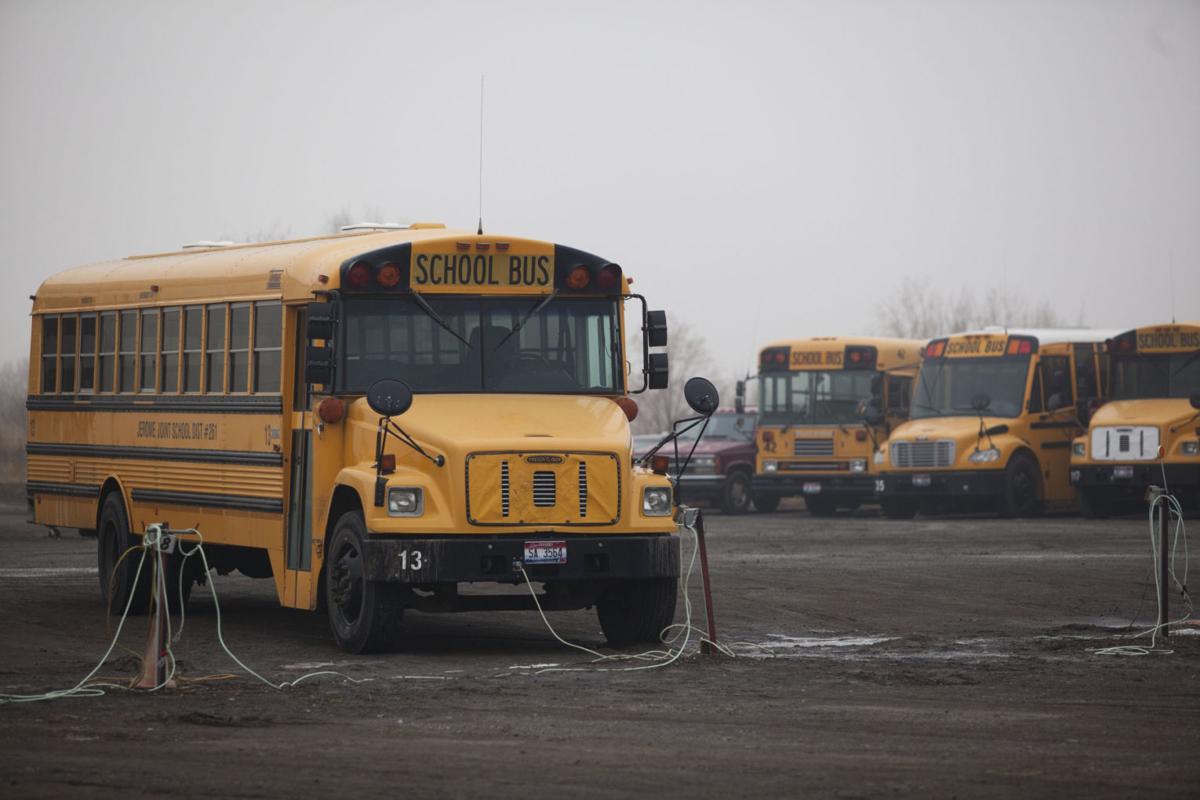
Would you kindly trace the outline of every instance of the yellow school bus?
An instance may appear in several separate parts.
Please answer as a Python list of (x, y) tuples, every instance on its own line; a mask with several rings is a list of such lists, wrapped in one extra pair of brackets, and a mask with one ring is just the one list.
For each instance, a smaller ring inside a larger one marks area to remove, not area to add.
[(759, 424), (757, 430), (757, 461), (753, 484), (755, 506), (759, 511), (774, 512), (783, 496), (803, 495), (808, 512), (820, 516), (832, 514), (839, 508), (855, 508), (875, 495), (872, 453), (886, 441), (893, 426), (907, 419), (912, 380), (916, 373), (922, 340), (858, 337), (815, 337), (768, 344), (759, 353)]
[(1083, 330), (996, 330), (937, 338), (927, 344), (915, 384), (910, 421), (898, 427), (874, 457), (882, 473), (879, 485), (882, 511), (888, 518), (910, 518), (918, 512), (960, 507), (993, 509), (1005, 516), (1032, 516), (1048, 505), (1066, 507), (1075, 501), (1069, 480), (1070, 442), (1086, 427), (1088, 411), (1102, 398), (1102, 345), (1110, 332)]
[(1074, 441), (1071, 463), (1071, 481), (1078, 491), (1081, 508), (1085, 515), (1099, 517), (1142, 500), (1148, 485), (1165, 485), (1185, 506), (1200, 502), (1200, 323), (1149, 326), (1122, 333), (1106, 343), (1111, 379), (1110, 400), (1093, 414), (1087, 433)]
[[(471, 233), (425, 224), (284, 242), (195, 249), (119, 260), (65, 271), (43, 282), (34, 298), (28, 424), (28, 495), (34, 522), (97, 533), (101, 592), (114, 608), (146, 606), (146, 586), (133, 586), (133, 558), (117, 561), (153, 522), (200, 530), (213, 569), (272, 579), (282, 606), (327, 610), (335, 641), (349, 652), (379, 651), (397, 644), (403, 612), (532, 608), (530, 595), (457, 592), (467, 583), (542, 583), (542, 606), (558, 610), (596, 606), (601, 627), (611, 642), (652, 641), (673, 618), (679, 563), (671, 484), (666, 477), (632, 463), (629, 420), (637, 413), (631, 393), (666, 386), (666, 341), (665, 313), (648, 310), (619, 265), (574, 248), (531, 239)], [(642, 328), (643, 374), (627, 377), (626, 325)], [(207, 576), (182, 575), (186, 587)]]

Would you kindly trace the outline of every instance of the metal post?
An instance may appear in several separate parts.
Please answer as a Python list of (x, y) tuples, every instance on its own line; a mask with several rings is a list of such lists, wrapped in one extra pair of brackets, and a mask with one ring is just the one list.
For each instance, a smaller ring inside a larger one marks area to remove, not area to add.
[(148, 637), (144, 654), (142, 671), (136, 684), (136, 688), (151, 689), (162, 686), (166, 678), (167, 663), (166, 652), (168, 605), (165, 601), (168, 584), (166, 576), (160, 573), (158, 566), (161, 557), (164, 569), (168, 571), (170, 555), (164, 554), (160, 556), (157, 550), (148, 551), (148, 557), (154, 559), (151, 584), (152, 608), (150, 613)]
[(1168, 501), (1169, 496), (1164, 492), (1159, 498), (1160, 517), (1159, 577), (1159, 591), (1158, 604), (1159, 608), (1158, 625), (1158, 634), (1164, 638), (1169, 638), (1169, 632), (1167, 627), (1169, 600), (1168, 582), (1169, 576), (1169, 548), (1168, 544), (1170, 519), (1170, 505)]
[[(708, 565), (707, 552), (705, 538), (705, 532), (702, 513), (698, 512), (695, 526), (701, 563), (704, 596), (705, 600), (708, 639), (713, 642), (717, 640)], [(702, 642), (701, 652), (705, 654), (712, 654), (713, 649), (709, 642)]]

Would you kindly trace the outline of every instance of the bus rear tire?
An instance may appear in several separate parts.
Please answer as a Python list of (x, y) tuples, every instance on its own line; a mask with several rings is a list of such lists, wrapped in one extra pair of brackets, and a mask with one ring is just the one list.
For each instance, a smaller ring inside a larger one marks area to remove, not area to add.
[(763, 513), (771, 513), (777, 510), (781, 500), (781, 496), (773, 493), (760, 492), (754, 494), (753, 499), (756, 511)]
[(403, 597), (400, 587), (367, 579), (365, 559), (366, 526), (360, 511), (345, 512), (339, 519), (329, 542), (325, 564), (326, 575), (324, 583), (330, 628), (339, 647), (346, 652), (358, 654), (385, 652), (393, 649), (399, 644), (404, 611)]
[(674, 621), (678, 588), (678, 578), (651, 578), (625, 581), (610, 588), (596, 603), (597, 616), (602, 630), (609, 644), (615, 648), (638, 643), (661, 643), (661, 633)]
[(916, 516), (918, 509), (918, 505), (916, 501), (909, 499), (904, 499), (895, 498), (891, 499), (884, 499), (880, 501), (881, 512), (885, 518), (896, 520), (907, 520), (912, 519)]
[(837, 509), (837, 503), (833, 498), (816, 495), (805, 497), (805, 504), (806, 508), (811, 515), (818, 517), (833, 517)]
[(738, 471), (730, 474), (727, 478), (721, 498), (721, 510), (728, 514), (743, 514), (750, 510), (752, 495), (749, 476), (743, 471)]
[[(128, 605), (129, 614), (142, 614), (147, 610), (151, 592), (150, 588), (153, 571), (152, 561), (146, 557), (144, 564), (140, 538), (132, 534), (121, 494), (115, 491), (109, 493), (102, 504), (97, 532), (97, 560), (101, 594), (110, 614), (122, 615)], [(140, 575), (137, 570), (142, 563)]]
[(1005, 469), (1002, 492), (999, 499), (999, 513), (1005, 518), (1032, 517), (1040, 514), (1040, 473), (1036, 460), (1023, 453), (1017, 453), (1011, 457)]

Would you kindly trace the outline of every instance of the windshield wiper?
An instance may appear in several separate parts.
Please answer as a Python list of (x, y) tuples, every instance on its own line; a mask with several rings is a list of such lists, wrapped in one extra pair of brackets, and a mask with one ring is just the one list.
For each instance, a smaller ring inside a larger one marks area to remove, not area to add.
[(847, 434), (848, 430), (842, 422), (837, 420), (838, 415), (828, 399), (822, 399), (824, 398), (816, 400), (819, 406), (830, 412), (829, 416), (833, 420), (832, 424), (836, 425), (842, 433)]
[(493, 352), (497, 351), (509, 339), (520, 331), (528, 321), (531, 318), (539, 312), (557, 296), (557, 288), (548, 295), (531, 308), (522, 318), (501, 340), (496, 346)]
[(470, 342), (454, 329), (443, 319), (436, 312), (418, 292), (412, 291), (412, 295), (415, 301), (418, 305), (433, 321), (460, 341), (469, 349), (471, 349)]
[(1185, 369), (1197, 360), (1200, 356), (1200, 350), (1198, 350), (1189, 357), (1177, 368), (1170, 373), (1170, 378), (1174, 378), (1178, 375)]

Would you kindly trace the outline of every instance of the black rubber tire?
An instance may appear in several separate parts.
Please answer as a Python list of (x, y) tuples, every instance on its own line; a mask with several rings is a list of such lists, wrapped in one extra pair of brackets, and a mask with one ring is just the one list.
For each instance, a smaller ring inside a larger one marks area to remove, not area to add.
[(818, 517), (833, 517), (837, 510), (837, 503), (835, 499), (827, 496), (817, 495), (805, 496), (805, 504), (806, 508), (811, 515)]
[(324, 582), (330, 627), (337, 645), (344, 651), (357, 654), (385, 652), (395, 649), (400, 643), (404, 609), (401, 587), (386, 583), (367, 580), (365, 570), (366, 527), (361, 512), (353, 511), (343, 514), (338, 520), (328, 543), (324, 568), (327, 574)]
[(1041, 508), (1041, 474), (1036, 461), (1025, 453), (1016, 453), (1010, 459), (1005, 469), (1003, 487), (998, 502), (998, 508), (1000, 515), (1006, 518), (1031, 517), (1039, 515)]
[(881, 512), (885, 518), (896, 520), (905, 520), (912, 519), (916, 516), (918, 509), (918, 504), (915, 500), (899, 498), (883, 499), (880, 502)]
[[(106, 496), (101, 507), (97, 538), (97, 559), (101, 596), (111, 614), (118, 616), (124, 613), (127, 603), (131, 614), (144, 614), (150, 602), (153, 564), (148, 556), (144, 562), (135, 588), (134, 580), (143, 557), (140, 538), (132, 534), (123, 500), (119, 492), (113, 491)], [(132, 547), (137, 549), (121, 558)]]
[(723, 512), (729, 514), (744, 514), (750, 510), (752, 501), (752, 494), (750, 477), (745, 471), (736, 471), (727, 476), (721, 499), (720, 507)]
[(1101, 489), (1092, 488), (1078, 489), (1078, 496), (1080, 512), (1085, 518), (1094, 519), (1102, 519), (1111, 516), (1113, 509), (1113, 504)]
[(779, 494), (760, 492), (753, 495), (755, 510), (761, 513), (771, 513), (776, 511), (780, 505), (781, 497)]
[(597, 616), (602, 630), (611, 646), (618, 647), (630, 644), (651, 643), (661, 643), (661, 632), (674, 621), (678, 588), (678, 578), (650, 578), (625, 581), (609, 589), (596, 604)]

